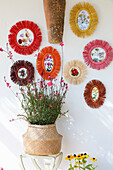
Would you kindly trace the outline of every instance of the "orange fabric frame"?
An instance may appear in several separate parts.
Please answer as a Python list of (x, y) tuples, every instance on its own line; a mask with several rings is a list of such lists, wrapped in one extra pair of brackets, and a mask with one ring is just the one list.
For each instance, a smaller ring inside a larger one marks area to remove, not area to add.
[[(57, 50), (50, 46), (48, 47), (46, 47), (42, 49), (38, 55), (37, 60), (37, 69), (39, 74), (46, 80), (54, 79), (58, 74), (60, 70), (61, 64), (61, 60), (60, 55)], [(51, 55), (53, 60), (53, 67), (51, 71), (51, 72), (46, 71), (44, 64), (44, 60), (47, 55), (47, 54)]]

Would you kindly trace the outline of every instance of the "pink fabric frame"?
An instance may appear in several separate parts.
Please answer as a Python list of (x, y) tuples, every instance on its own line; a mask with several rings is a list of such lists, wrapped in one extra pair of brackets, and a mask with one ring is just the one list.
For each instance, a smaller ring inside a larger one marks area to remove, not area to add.
[[(103, 69), (109, 65), (113, 59), (113, 49), (109, 44), (108, 42), (101, 40), (94, 40), (90, 42), (84, 47), (83, 55), (85, 63), (91, 67), (91, 68), (96, 69), (98, 70)], [(106, 54), (106, 55), (105, 59), (101, 62), (96, 62), (92, 60), (91, 56), (91, 52), (94, 48), (98, 47), (99, 47), (105, 50)]]

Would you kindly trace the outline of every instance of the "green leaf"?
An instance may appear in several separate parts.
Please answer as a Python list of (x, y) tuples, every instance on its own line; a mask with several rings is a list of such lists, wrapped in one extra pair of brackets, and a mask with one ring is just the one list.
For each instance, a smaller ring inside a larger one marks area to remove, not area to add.
[(90, 169), (91, 166), (92, 168), (92, 164), (90, 164), (85, 167), (86, 169)]
[(97, 164), (95, 167), (92, 168), (95, 169), (97, 168)]
[(70, 168), (73, 170), (72, 164), (70, 164)]
[(82, 161), (83, 163), (87, 163), (87, 162), (84, 158)]

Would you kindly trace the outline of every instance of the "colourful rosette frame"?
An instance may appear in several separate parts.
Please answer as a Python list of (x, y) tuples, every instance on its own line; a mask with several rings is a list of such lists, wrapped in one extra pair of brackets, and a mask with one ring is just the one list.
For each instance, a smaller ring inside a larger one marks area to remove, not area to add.
[[(61, 59), (59, 54), (57, 50), (50, 46), (48, 47), (46, 47), (41, 50), (38, 55), (37, 60), (37, 69), (39, 74), (46, 80), (54, 79), (58, 74), (60, 70), (61, 66)], [(46, 66), (48, 63), (46, 63), (46, 60), (48, 56), (51, 57), (52, 62), (50, 64), (52, 65), (51, 70), (47, 71)]]
[(108, 42), (101, 40), (94, 40), (90, 42), (85, 46), (83, 53), (84, 60), (86, 64), (90, 66), (91, 68), (96, 69), (98, 70), (103, 69), (109, 65), (113, 59), (113, 50), (111, 46), (110, 46)]
[(31, 21), (23, 20), (25, 21), (20, 21), (16, 23), (16, 24), (12, 26), (10, 30), (10, 34), (8, 35), (9, 43), (12, 49), (16, 52), (23, 55), (29, 55), (31, 54), (39, 48), (41, 44), (42, 39), (42, 35), (39, 27), (38, 26), (38, 25)]
[[(92, 80), (88, 83), (87, 84), (84, 91), (84, 97), (87, 104), (89, 106), (92, 108), (99, 108), (102, 104), (103, 106), (104, 101), (106, 97), (105, 94), (106, 96), (106, 89), (102, 82), (98, 80)], [(93, 91), (95, 92), (97, 93), (93, 93)]]
[(87, 73), (87, 69), (83, 62), (77, 60), (73, 60), (69, 62), (65, 64), (65, 66), (63, 72), (64, 78), (71, 84), (77, 85), (78, 84), (82, 83), (86, 77)]
[(85, 38), (85, 36), (90, 36), (95, 30), (97, 26), (98, 22), (98, 17), (96, 11), (92, 5), (87, 2), (82, 2), (84, 3), (79, 3), (74, 6), (71, 10), (70, 12), (70, 16), (69, 23), (70, 23), (71, 29), (75, 35), (79, 36), (77, 37)]
[(27, 61), (21, 60), (19, 60), (15, 62), (12, 66), (10, 72), (10, 77), (13, 82), (21, 86), (27, 85), (28, 83), (32, 82), (33, 79), (34, 81), (34, 68), (32, 64), (33, 63), (31, 63)]

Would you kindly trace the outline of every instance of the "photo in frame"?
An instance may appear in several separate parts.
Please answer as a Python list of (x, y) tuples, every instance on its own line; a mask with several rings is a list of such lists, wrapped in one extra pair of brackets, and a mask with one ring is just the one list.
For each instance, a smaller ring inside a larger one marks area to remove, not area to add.
[(101, 70), (99, 69), (103, 69), (109, 65), (113, 59), (113, 50), (111, 46), (110, 46), (108, 42), (101, 40), (94, 40), (90, 42), (84, 47), (83, 55), (85, 63), (89, 66), (94, 69)]
[(29, 83), (33, 81), (31, 80), (34, 80), (34, 68), (31, 62), (23, 60), (19, 60), (15, 62), (12, 66), (10, 72), (10, 77), (13, 82), (21, 86), (26, 85), (27, 85), (28, 81)]
[(47, 46), (49, 47), (44, 47), (39, 53), (37, 59), (37, 69), (39, 74), (46, 80), (54, 79), (58, 74), (60, 70), (61, 66), (61, 60), (59, 52), (51, 46)]
[(20, 21), (16, 23), (16, 24), (12, 26), (10, 30), (10, 34), (8, 36), (9, 43), (12, 49), (17, 53), (24, 55), (29, 55), (33, 53), (34, 51), (38, 50), (39, 46), (40, 47), (42, 39), (42, 36), (41, 31), (38, 25), (31, 21), (25, 20), (24, 21)]
[(71, 29), (75, 35), (79, 36), (77, 37), (85, 38), (86, 36), (90, 36), (95, 30), (97, 26), (98, 22), (98, 16), (96, 11), (92, 5), (87, 2), (83, 2), (83, 3), (80, 2), (74, 6), (71, 10), (70, 13), (70, 17), (69, 21), (71, 28)]
[(86, 77), (87, 73), (87, 69), (83, 62), (82, 62), (78, 60), (73, 60), (65, 64), (63, 72), (64, 77), (67, 81), (68, 83), (76, 85), (82, 83)]
[(104, 102), (104, 101), (106, 97), (106, 89), (104, 85), (101, 81), (97, 80), (92, 80), (88, 83), (87, 84), (84, 91), (84, 97), (85, 101), (89, 107), (90, 106), (92, 108), (98, 108), (105, 103)]

